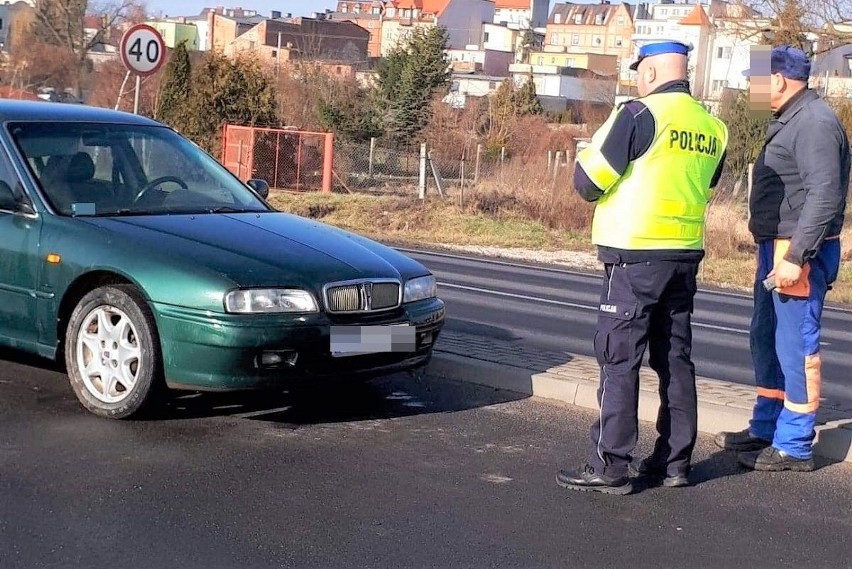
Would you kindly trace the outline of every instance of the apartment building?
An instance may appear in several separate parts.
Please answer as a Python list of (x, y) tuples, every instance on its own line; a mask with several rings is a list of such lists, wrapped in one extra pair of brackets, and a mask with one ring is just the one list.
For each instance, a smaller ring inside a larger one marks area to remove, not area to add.
[(543, 51), (547, 53), (590, 53), (616, 56), (620, 80), (627, 83), (630, 79), (629, 65), (634, 52), (631, 41), (634, 31), (634, 17), (639, 7), (624, 3), (613, 4), (607, 0), (604, 0), (597, 4), (587, 4), (565, 3), (555, 4), (548, 19)]

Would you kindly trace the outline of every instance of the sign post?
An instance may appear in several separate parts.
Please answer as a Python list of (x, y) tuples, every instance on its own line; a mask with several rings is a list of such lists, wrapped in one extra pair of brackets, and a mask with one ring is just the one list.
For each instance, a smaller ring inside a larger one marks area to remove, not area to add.
[(122, 36), (119, 48), (121, 60), (128, 72), (136, 75), (136, 84), (134, 100), (134, 113), (138, 115), (139, 102), (141, 87), (141, 78), (149, 76), (157, 72), (165, 61), (166, 49), (165, 43), (160, 33), (154, 28), (145, 24), (138, 24), (129, 28)]

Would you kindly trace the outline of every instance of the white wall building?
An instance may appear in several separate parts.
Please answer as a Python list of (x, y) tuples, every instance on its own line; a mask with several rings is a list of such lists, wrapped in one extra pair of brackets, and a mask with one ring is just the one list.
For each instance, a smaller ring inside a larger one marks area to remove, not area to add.
[(495, 6), (494, 23), (521, 29), (532, 29), (546, 26), (549, 10), (549, 0), (494, 0)]

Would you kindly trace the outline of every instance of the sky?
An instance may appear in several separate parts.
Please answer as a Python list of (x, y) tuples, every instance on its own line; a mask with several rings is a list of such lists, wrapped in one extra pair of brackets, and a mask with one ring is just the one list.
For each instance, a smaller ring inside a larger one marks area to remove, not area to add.
[[(186, 16), (199, 14), (203, 8), (221, 5), (228, 7), (239, 7), (256, 10), (262, 15), (268, 16), (273, 9), (286, 13), (291, 13), (295, 16), (309, 16), (313, 12), (336, 8), (337, 0), (201, 0), (147, 0), (146, 4), (150, 12), (162, 11), (167, 16)], [(574, 0), (583, 3), (592, 3), (592, 0)], [(551, 6), (557, 2), (557, 0), (551, 0)]]

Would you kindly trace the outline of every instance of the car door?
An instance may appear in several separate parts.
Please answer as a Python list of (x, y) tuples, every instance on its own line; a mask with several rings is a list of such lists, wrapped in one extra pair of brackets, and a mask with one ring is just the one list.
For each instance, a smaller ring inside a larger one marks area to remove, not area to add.
[[(40, 215), (33, 213), (26, 213), (15, 207), (0, 209), (0, 343), (10, 346), (25, 349), (33, 348), (38, 338), (39, 326), (37, 319), (37, 303), (40, 274), (42, 264), (39, 258), (39, 245), (42, 221)], [(23, 188), (4, 151), (0, 147), (0, 180), (17, 195), (23, 195)]]

